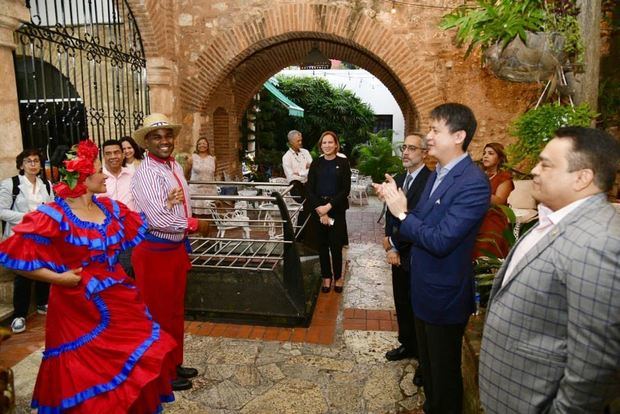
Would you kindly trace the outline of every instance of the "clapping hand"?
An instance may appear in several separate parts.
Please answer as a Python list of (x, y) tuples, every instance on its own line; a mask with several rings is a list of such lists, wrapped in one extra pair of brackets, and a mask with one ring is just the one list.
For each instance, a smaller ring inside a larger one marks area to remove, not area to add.
[(381, 200), (386, 202), (388, 208), (392, 214), (397, 217), (402, 213), (407, 213), (407, 199), (402, 189), (398, 189), (394, 180), (389, 174), (385, 174), (386, 182), (379, 184), (373, 184), (373, 186), (378, 195)]

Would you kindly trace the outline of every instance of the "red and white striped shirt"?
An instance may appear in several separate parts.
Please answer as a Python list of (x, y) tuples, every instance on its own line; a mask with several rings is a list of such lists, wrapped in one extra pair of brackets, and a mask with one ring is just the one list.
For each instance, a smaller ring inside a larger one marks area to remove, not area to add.
[[(191, 209), (189, 205), (190, 194), (188, 185), (184, 177), (182, 168), (172, 157), (167, 160), (160, 159), (149, 153), (136, 170), (131, 182), (131, 189), (136, 209), (146, 215), (150, 234), (163, 239), (178, 242), (182, 241), (186, 236), (195, 219), (191, 219)], [(173, 189), (182, 187), (184, 194), (184, 202), (173, 205), (171, 209), (166, 208), (168, 195)]]

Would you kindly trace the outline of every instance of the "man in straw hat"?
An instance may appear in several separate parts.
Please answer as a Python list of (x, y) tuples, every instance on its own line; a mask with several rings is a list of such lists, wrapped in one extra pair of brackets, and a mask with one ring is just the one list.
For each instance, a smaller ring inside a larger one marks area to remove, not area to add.
[(175, 139), (182, 125), (174, 124), (163, 114), (153, 113), (146, 117), (142, 127), (134, 132), (133, 137), (137, 143), (148, 150), (148, 154), (137, 169), (132, 181), (131, 188), (136, 208), (145, 214), (148, 221), (149, 230), (145, 241), (133, 250), (132, 261), (136, 277), (136, 282), (153, 317), (163, 328), (175, 338), (177, 345), (173, 357), (177, 366), (177, 377), (173, 382), (173, 389), (182, 390), (192, 388), (190, 379), (199, 373), (193, 368), (183, 367), (184, 305), (187, 272), (191, 267), (188, 256), (189, 247), (188, 234), (199, 230), (202, 232), (208, 230), (208, 223), (192, 218), (188, 185), (184, 177), (182, 168), (172, 156)]

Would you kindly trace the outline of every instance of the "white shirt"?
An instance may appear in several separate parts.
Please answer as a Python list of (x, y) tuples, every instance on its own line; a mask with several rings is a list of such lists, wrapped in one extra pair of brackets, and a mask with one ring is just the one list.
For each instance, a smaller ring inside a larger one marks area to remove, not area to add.
[(539, 215), (539, 221), (538, 225), (528, 232), (516, 247), (502, 281), (502, 286), (505, 286), (511, 278), (515, 267), (534, 246), (563, 219), (592, 196), (590, 196), (573, 202), (554, 212), (540, 203), (538, 207)]
[(282, 162), (285, 175), (289, 183), (294, 180), (297, 180), (303, 183), (307, 182), (308, 173), (309, 167), (312, 162), (312, 157), (308, 150), (301, 148), (298, 153), (289, 148), (289, 150), (282, 156)]
[(131, 181), (134, 173), (128, 167), (121, 167), (121, 170), (118, 176), (116, 176), (107, 170), (104, 165), (103, 172), (108, 178), (106, 180), (106, 192), (101, 194), (100, 196), (106, 196), (114, 200), (120, 201), (130, 209), (135, 211), (135, 207), (131, 190)]

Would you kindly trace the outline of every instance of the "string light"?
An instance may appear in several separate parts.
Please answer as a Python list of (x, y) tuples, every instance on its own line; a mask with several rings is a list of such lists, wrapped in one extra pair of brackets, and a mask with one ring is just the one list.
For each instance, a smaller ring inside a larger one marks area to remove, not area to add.
[(391, 13), (394, 14), (396, 13), (396, 9), (395, 5), (396, 7), (395, 1), (392, 1), (392, 4)]

